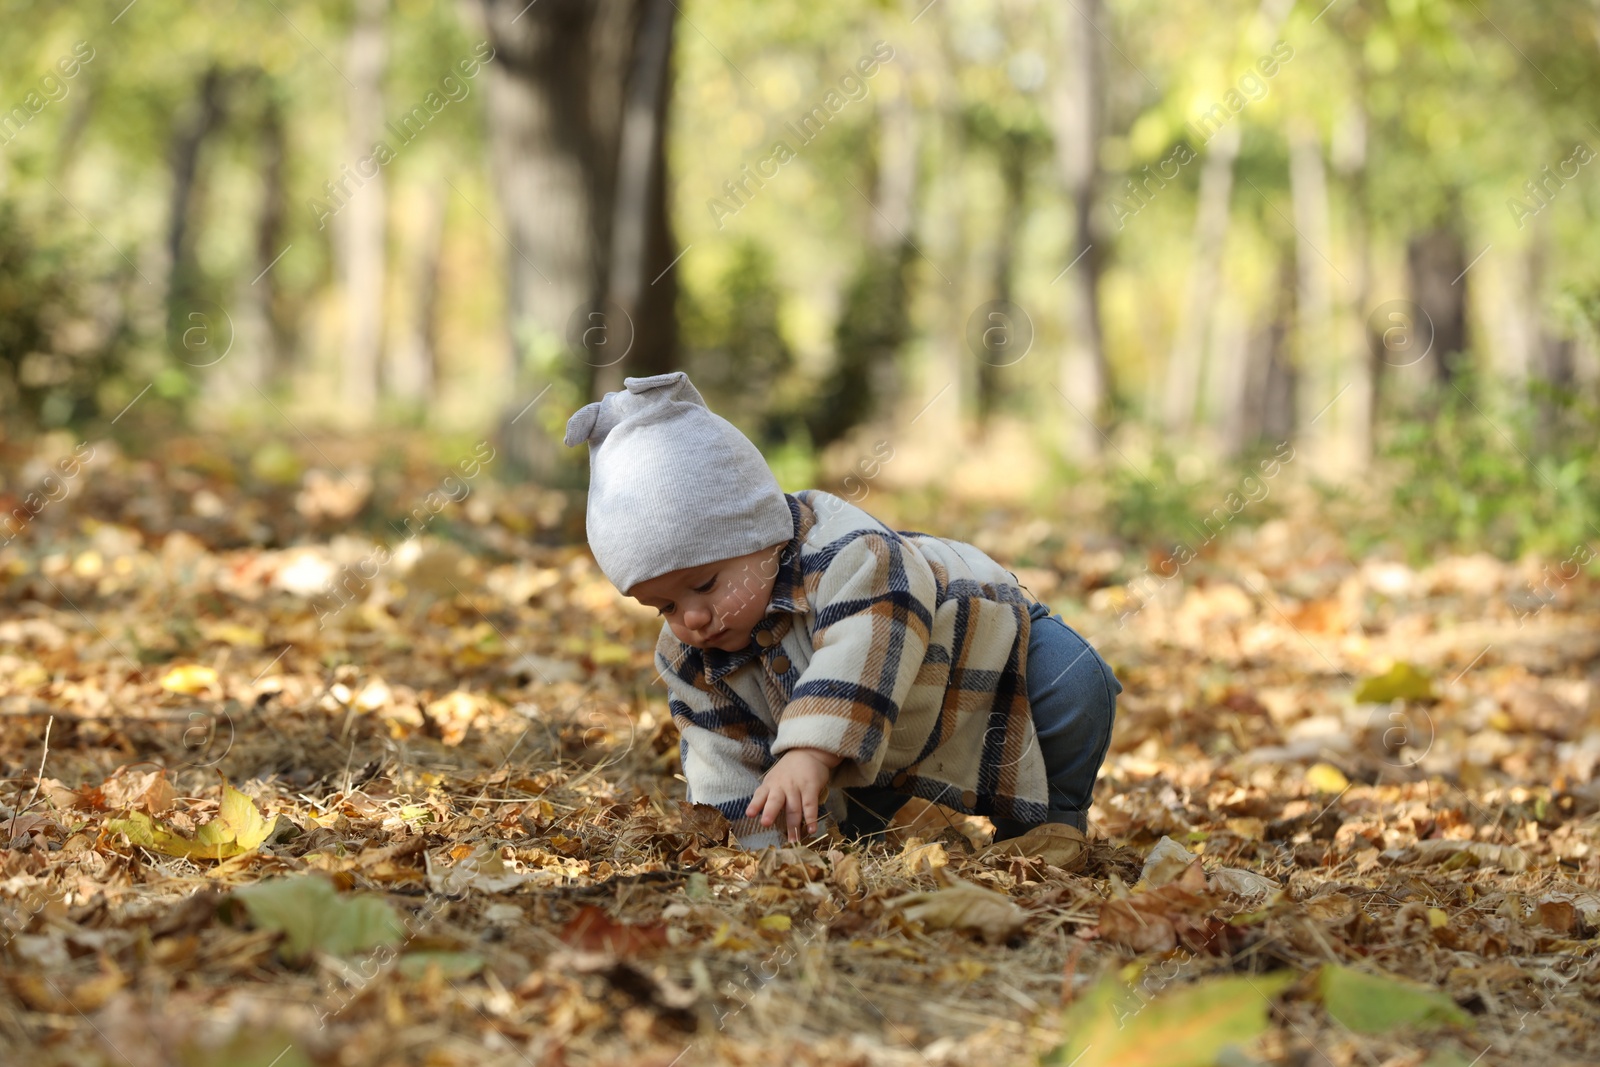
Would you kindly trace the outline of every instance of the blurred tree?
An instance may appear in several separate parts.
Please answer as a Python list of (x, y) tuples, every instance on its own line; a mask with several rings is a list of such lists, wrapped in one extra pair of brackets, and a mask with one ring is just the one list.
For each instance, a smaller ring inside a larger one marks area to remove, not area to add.
[(166, 242), (169, 275), (167, 289), (168, 337), (182, 337), (190, 325), (190, 316), (196, 313), (197, 302), (211, 296), (194, 249), (194, 224), (199, 212), (201, 155), (203, 147), (221, 125), (230, 80), (220, 64), (212, 63), (205, 68), (181, 117), (174, 124), (170, 142), (171, 193)]
[(790, 424), (802, 415), (786, 380), (793, 371), (793, 353), (778, 323), (781, 297), (770, 250), (758, 239), (745, 236), (735, 244), (734, 255), (706, 297), (684, 299), (682, 316), (685, 362), (697, 385), (713, 409), (728, 412), (731, 418), (743, 421), (763, 446), (780, 444), (789, 434)]
[(256, 224), (255, 258), (260, 270), (248, 288), (258, 293), (259, 316), (267, 328), (261, 340), (266, 349), (260, 354), (260, 380), (271, 383), (289, 366), (294, 354), (296, 334), (291, 324), (286, 299), (277, 277), (269, 270), (285, 251), (287, 226), (289, 145), (284, 120), (283, 90), (277, 81), (260, 71), (255, 79), (260, 101), (258, 139), (263, 186), (260, 211)]
[[(1221, 277), (1221, 261), (1230, 226), (1234, 171), (1242, 140), (1243, 116), (1234, 116), (1225, 126), (1211, 131), (1205, 149), (1193, 236), (1193, 256), (1187, 289), (1167, 363), (1162, 413), (1167, 430), (1185, 435), (1194, 423), (1205, 356), (1205, 343)], [(1293, 4), (1293, 0), (1263, 0), (1240, 43), (1263, 50), (1274, 41)], [(1248, 66), (1259, 52), (1246, 52), (1247, 59), (1235, 66)]]
[(1438, 384), (1449, 385), (1459, 373), (1460, 363), (1468, 347), (1466, 270), (1468, 263), (1461, 236), (1462, 226), (1458, 200), (1452, 196), (1448, 211), (1425, 229), (1413, 234), (1406, 242), (1406, 262), (1409, 291), (1431, 326), (1432, 334), (1431, 367)]
[(913, 235), (917, 184), (918, 130), (909, 97), (909, 80), (903, 72), (877, 74), (882, 81), (873, 118), (874, 151), (868, 160), (873, 178), (869, 196), (847, 175), (843, 176), (859, 194), (851, 204), (861, 212), (865, 236), (855, 269), (846, 286), (840, 316), (834, 331), (835, 361), (813, 400), (804, 422), (811, 440), (818, 450), (844, 437), (854, 428), (873, 417), (889, 413), (902, 385), (900, 358), (910, 332), (910, 267), (918, 253)]
[[(384, 299), (387, 268), (387, 208), (386, 181), (381, 160), (372, 159), (383, 128), (384, 97), (382, 89), (388, 51), (386, 37), (388, 0), (355, 0), (355, 15), (347, 45), (348, 94), (344, 157), (352, 161), (355, 189), (347, 191), (334, 221), (344, 301), (344, 336), (342, 346), (342, 393), (345, 410), (358, 424), (370, 420), (376, 412), (384, 336)], [(334, 183), (347, 190), (351, 175), (347, 171)]]
[[(675, 346), (673, 278), (660, 276), (676, 256), (665, 212), (663, 131), (667, 119), (673, 6), (669, 0), (550, 0), (532, 5), (511, 0), (478, 0), (496, 53), (491, 69), (489, 112), (493, 170), (509, 232), (510, 315), (518, 326), (527, 322), (546, 335), (568, 342), (569, 321), (616, 301), (632, 320), (633, 346), (620, 370), (604, 375), (591, 363), (580, 360), (573, 372), (592, 394), (624, 369), (631, 374), (654, 373), (670, 364)], [(626, 261), (612, 264), (620, 250)]]
[(1084, 0), (1063, 15), (1065, 21), (1056, 97), (1053, 109), (1056, 157), (1073, 218), (1073, 234), (1065, 264), (1067, 338), (1060, 361), (1059, 386), (1070, 408), (1061, 414), (1073, 452), (1081, 458), (1100, 455), (1112, 377), (1104, 351), (1099, 306), (1100, 284), (1106, 250), (1106, 236), (1101, 230), (1097, 208), (1102, 182), (1099, 152), (1104, 124), (1105, 92), (1100, 24), (1105, 12), (1101, 0)]
[(78, 325), (88, 314), (93, 292), (85, 292), (84, 250), (69, 242), (44, 243), (37, 232), (21, 220), (14, 204), (0, 200), (0, 412), (4, 412), (4, 436), (21, 437), (34, 430), (79, 422), (94, 412), (95, 388), (117, 353), (113, 338), (94, 330), (86, 338)]

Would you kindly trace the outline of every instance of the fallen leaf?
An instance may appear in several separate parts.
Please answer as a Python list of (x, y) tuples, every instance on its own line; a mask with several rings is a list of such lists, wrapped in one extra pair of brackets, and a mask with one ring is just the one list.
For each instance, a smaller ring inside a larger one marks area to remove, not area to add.
[(274, 879), (235, 890), (233, 896), (244, 905), (256, 929), (283, 932), (279, 955), (288, 963), (302, 963), (314, 949), (335, 956), (346, 956), (366, 950), (393, 946), (402, 942), (407, 932), (399, 916), (385, 900), (375, 895), (340, 895), (329, 880), (312, 874), (288, 878)]
[(914, 877), (922, 873), (947, 866), (949, 861), (947, 852), (942, 844), (938, 842), (925, 843), (914, 837), (907, 841), (900, 857), (903, 874), (908, 877)]
[(1070, 1039), (1043, 1061), (1048, 1064), (1081, 1067), (1212, 1067), (1225, 1047), (1250, 1041), (1267, 1030), (1271, 998), (1292, 981), (1290, 973), (1212, 978), (1144, 1000), (1118, 974), (1108, 974), (1066, 1011), (1061, 1027)]
[(1531, 862), (1528, 854), (1518, 846), (1494, 844), (1490, 842), (1432, 839), (1417, 842), (1412, 850), (1420, 862), (1452, 864), (1451, 869), (1467, 865), (1482, 865), (1498, 867), (1506, 871), (1515, 873), (1527, 870)]
[(1344, 773), (1330, 763), (1318, 762), (1306, 770), (1305, 782), (1317, 793), (1340, 793), (1349, 788), (1350, 782)]
[(177, 797), (176, 791), (167, 780), (165, 769), (137, 772), (125, 766), (117, 769), (100, 787), (100, 793), (105, 807), (114, 809), (139, 808), (151, 814), (159, 814), (173, 805)]
[(678, 801), (680, 824), (685, 831), (693, 833), (708, 840), (715, 845), (726, 844), (732, 824), (721, 811), (710, 805)]
[(884, 902), (885, 908), (901, 908), (905, 918), (938, 929), (957, 929), (980, 934), (987, 943), (994, 944), (1004, 942), (1020, 931), (1028, 914), (1003, 894), (962, 880), (946, 871), (944, 875), (950, 886), (935, 891), (907, 894)]
[(187, 695), (193, 695), (209, 689), (217, 684), (218, 676), (214, 669), (206, 666), (194, 664), (185, 664), (172, 667), (161, 678), (160, 685), (169, 691)]
[(605, 911), (595, 905), (584, 905), (562, 930), (559, 937), (565, 944), (584, 951), (608, 953), (613, 956), (624, 959), (655, 951), (667, 945), (667, 927), (657, 924), (625, 924), (612, 919)]
[(454, 897), (470, 890), (486, 893), (504, 893), (534, 879), (535, 875), (530, 872), (520, 872), (507, 868), (498, 850), (491, 845), (482, 844), (453, 866), (436, 868), (431, 855), (424, 855), (427, 884), (433, 892)]
[(1256, 817), (1236, 817), (1227, 819), (1225, 824), (1228, 830), (1246, 840), (1259, 841), (1265, 839), (1266, 825), (1263, 819)]
[(1184, 871), (1181, 877), (1166, 885), (1133, 894), (1125, 899), (1105, 901), (1101, 906), (1098, 925), (1099, 935), (1106, 940), (1136, 952), (1169, 952), (1181, 945), (1196, 953), (1222, 954), (1230, 949), (1229, 924), (1217, 914), (1219, 899), (1212, 895), (1200, 862), (1196, 859)]
[(397, 966), (399, 972), (405, 979), (420, 980), (425, 978), (430, 970), (436, 971), (440, 978), (447, 980), (468, 978), (480, 972), (486, 964), (486, 959), (481, 954), (469, 952), (430, 951), (409, 952), (401, 957)]
[(1243, 869), (1222, 867), (1208, 873), (1208, 882), (1213, 889), (1222, 893), (1248, 900), (1254, 900), (1280, 889), (1279, 884), (1271, 878)]
[(1385, 674), (1365, 679), (1357, 688), (1354, 698), (1357, 703), (1386, 703), (1398, 699), (1431, 700), (1434, 696), (1429, 677), (1414, 665), (1403, 661), (1396, 661)]
[(1180, 877), (1197, 857), (1169, 836), (1163, 836), (1147, 856), (1139, 881), (1140, 885), (1154, 888), (1171, 883)]
[(215, 623), (204, 623), (199, 627), (207, 640), (242, 648), (262, 648), (266, 642), (264, 633), (260, 629), (249, 627), (233, 622), (224, 621)]
[(257, 850), (277, 828), (279, 816), (270, 821), (264, 819), (249, 797), (224, 782), (224, 793), (217, 817), (198, 829), (193, 839), (186, 838), (171, 827), (142, 812), (132, 811), (127, 818), (106, 820), (105, 828), (108, 832), (125, 834), (133, 845), (170, 855), (192, 859), (201, 858), (219, 860), (231, 858)]
[(127, 985), (127, 978), (110, 963), (99, 974), (86, 980), (74, 981), (64, 974), (10, 974), (5, 978), (18, 997), (32, 1010), (68, 1016), (99, 1010), (114, 993)]
[(478, 713), (478, 703), (472, 695), (461, 690), (455, 690), (445, 696), (428, 704), (424, 713), (438, 728), (442, 742), (448, 746), (457, 746), (462, 743)]
[(1334, 964), (1324, 964), (1319, 976), (1318, 987), (1323, 1003), (1330, 1016), (1343, 1025), (1361, 1033), (1382, 1033), (1403, 1026), (1431, 1029), (1444, 1025), (1469, 1025), (1471, 1017), (1448, 997), (1438, 991), (1383, 975), (1376, 975)]

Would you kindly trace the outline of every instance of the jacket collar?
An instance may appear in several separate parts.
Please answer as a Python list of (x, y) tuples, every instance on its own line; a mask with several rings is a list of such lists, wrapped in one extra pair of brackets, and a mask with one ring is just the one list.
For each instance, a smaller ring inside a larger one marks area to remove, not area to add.
[(756, 657), (762, 650), (755, 639), (755, 633), (770, 629), (780, 640), (792, 626), (792, 615), (806, 613), (809, 609), (801, 563), (801, 543), (815, 521), (814, 512), (793, 495), (785, 493), (796, 532), (780, 553), (779, 564), (765, 618), (753, 628), (750, 640), (744, 648), (730, 652), (714, 648), (701, 650), (707, 681), (715, 682)]
[(779, 565), (767, 611), (770, 616), (773, 612), (804, 613), (809, 610), (801, 564), (801, 544), (815, 521), (814, 513), (791, 494), (786, 494), (796, 532), (780, 554)]

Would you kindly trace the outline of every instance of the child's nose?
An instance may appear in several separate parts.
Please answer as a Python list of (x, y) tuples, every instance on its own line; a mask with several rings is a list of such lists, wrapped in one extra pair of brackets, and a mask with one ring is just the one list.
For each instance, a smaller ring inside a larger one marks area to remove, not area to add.
[(684, 610), (684, 625), (693, 630), (704, 630), (711, 622), (711, 612), (704, 608), (697, 607)]

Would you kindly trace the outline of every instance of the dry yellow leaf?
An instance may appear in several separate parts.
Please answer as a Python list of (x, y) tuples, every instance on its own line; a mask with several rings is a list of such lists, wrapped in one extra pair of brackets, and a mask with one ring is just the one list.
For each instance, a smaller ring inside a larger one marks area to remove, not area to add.
[(255, 851), (271, 836), (279, 817), (266, 821), (249, 797), (224, 782), (223, 795), (217, 817), (198, 829), (193, 839), (182, 836), (170, 826), (139, 811), (130, 812), (128, 819), (108, 819), (104, 826), (108, 832), (125, 834), (133, 845), (174, 856), (223, 860)]
[(910, 878), (927, 871), (948, 866), (948, 855), (942, 843), (937, 842), (925, 843), (917, 838), (911, 838), (906, 844), (901, 856), (903, 873)]
[(1348, 779), (1337, 767), (1325, 762), (1319, 762), (1308, 769), (1305, 776), (1306, 784), (1319, 793), (1340, 793), (1349, 787), (1350, 783)]
[(939, 982), (971, 982), (988, 972), (989, 968), (986, 964), (975, 960), (963, 959), (942, 966), (935, 972), (934, 979)]
[(729, 923), (723, 921), (713, 936), (710, 943), (711, 947), (737, 952), (756, 947), (756, 942), (733, 933)]
[(1266, 832), (1266, 825), (1263, 819), (1256, 817), (1236, 817), (1227, 819), (1225, 824), (1228, 830), (1246, 840), (1255, 841), (1263, 840)]
[(884, 902), (885, 907), (901, 907), (906, 918), (934, 928), (963, 930), (980, 934), (990, 944), (1006, 941), (1022, 929), (1028, 914), (1003, 894), (962, 880), (945, 871), (945, 879), (952, 884), (946, 888), (931, 892), (907, 894)]
[(478, 711), (477, 701), (470, 694), (460, 690), (455, 690), (443, 697), (428, 704), (426, 711), (427, 717), (435, 723), (439, 730), (444, 744), (448, 746), (461, 745)]
[(181, 694), (192, 695), (216, 686), (218, 679), (217, 671), (209, 667), (196, 664), (183, 664), (172, 667), (164, 674), (160, 683), (163, 689)]
[(201, 631), (208, 640), (236, 647), (251, 648), (262, 648), (266, 642), (265, 636), (262, 630), (228, 621), (214, 623), (202, 624)]

